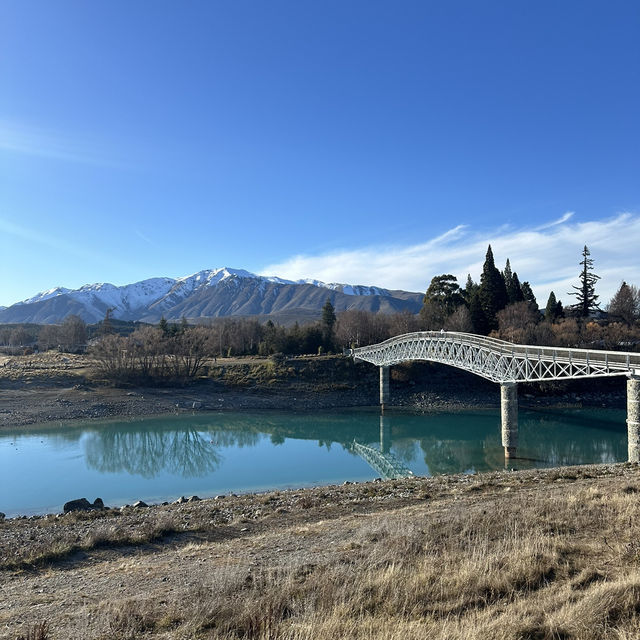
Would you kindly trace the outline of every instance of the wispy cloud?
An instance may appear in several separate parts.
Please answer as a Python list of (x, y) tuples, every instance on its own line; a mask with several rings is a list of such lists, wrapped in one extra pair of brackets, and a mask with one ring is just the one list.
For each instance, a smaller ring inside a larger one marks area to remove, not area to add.
[(567, 294), (578, 281), (580, 254), (585, 243), (591, 251), (595, 272), (602, 277), (596, 289), (603, 301), (607, 302), (623, 280), (640, 285), (640, 214), (625, 212), (609, 218), (584, 222), (576, 221), (573, 212), (568, 212), (555, 221), (535, 227), (505, 228), (486, 231), (458, 225), (440, 236), (413, 245), (375, 246), (352, 250), (346, 249), (320, 255), (296, 255), (282, 262), (266, 266), (260, 273), (292, 279), (317, 278), (327, 282), (348, 282), (354, 284), (371, 284), (385, 287), (417, 291), (425, 290), (433, 276), (444, 273), (453, 273), (463, 285), (469, 272), (478, 281), (488, 244), (492, 246), (497, 265), (501, 269), (508, 257), (520, 280), (529, 280), (540, 303), (544, 304), (551, 290), (566, 303), (573, 301)]
[(155, 248), (160, 248), (160, 246), (146, 235), (144, 234), (140, 231), (136, 229), (134, 232), (141, 240)]
[(33, 126), (10, 120), (0, 119), (0, 151), (76, 163), (125, 168), (127, 164), (119, 160), (108, 146), (89, 134), (73, 133), (64, 133)]
[(109, 260), (103, 255), (96, 251), (95, 247), (84, 247), (78, 244), (71, 243), (52, 235), (43, 233), (32, 228), (17, 224), (4, 218), (0, 218), (0, 234), (16, 238), (40, 245), (53, 250), (59, 255), (64, 257), (73, 256), (84, 260), (102, 262), (109, 265)]
[(540, 226), (536, 227), (536, 230), (539, 231), (555, 226), (560, 225), (566, 222), (573, 217), (575, 212), (567, 212), (558, 219)]

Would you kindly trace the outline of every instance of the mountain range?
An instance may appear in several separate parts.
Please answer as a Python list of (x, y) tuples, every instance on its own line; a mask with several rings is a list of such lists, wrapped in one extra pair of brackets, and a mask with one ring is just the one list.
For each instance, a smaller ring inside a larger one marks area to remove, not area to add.
[(177, 320), (183, 317), (193, 320), (226, 316), (268, 316), (285, 324), (319, 318), (322, 307), (328, 298), (337, 312), (352, 309), (389, 313), (407, 310), (415, 314), (421, 309), (423, 294), (368, 286), (332, 283), (328, 284), (315, 280), (290, 281), (276, 277), (264, 277), (239, 269), (221, 268), (201, 271), (190, 276), (179, 278), (153, 278), (120, 287), (106, 283), (85, 285), (75, 290), (57, 287), (5, 308), (0, 308), (0, 323), (27, 323), (52, 324), (59, 323), (70, 314), (75, 314), (88, 323), (94, 323), (104, 319), (107, 310), (111, 309), (111, 317), (123, 320), (156, 323), (164, 316), (168, 320)]

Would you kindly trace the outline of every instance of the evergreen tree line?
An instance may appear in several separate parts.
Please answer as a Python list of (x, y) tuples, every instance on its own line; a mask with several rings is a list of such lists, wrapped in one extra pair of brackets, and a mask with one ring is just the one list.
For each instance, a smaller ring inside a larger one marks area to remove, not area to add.
[(427, 330), (446, 330), (470, 332), (485, 335), (498, 329), (498, 313), (510, 305), (518, 304), (536, 314), (538, 310), (538, 305), (530, 285), (526, 281), (521, 283), (516, 272), (513, 272), (508, 258), (503, 272), (496, 268), (492, 248), (489, 244), (479, 283), (474, 282), (469, 273), (464, 289), (460, 287), (455, 276), (448, 274), (436, 276), (432, 279), (424, 298), (420, 316), (423, 328)]
[(520, 282), (508, 259), (502, 272), (496, 268), (491, 245), (487, 251), (479, 284), (474, 282), (469, 274), (464, 290), (459, 286), (455, 277), (450, 274), (435, 276), (427, 289), (420, 314), (422, 329), (460, 331), (492, 336), (518, 343), (558, 346), (633, 350), (640, 341), (640, 294), (635, 286), (623, 282), (607, 307), (607, 314), (601, 314), (595, 287), (600, 277), (593, 272), (593, 262), (588, 247), (584, 247), (580, 263), (579, 282), (568, 295), (575, 296), (575, 303), (565, 308), (552, 290), (549, 296), (545, 308), (541, 311), (528, 281)]

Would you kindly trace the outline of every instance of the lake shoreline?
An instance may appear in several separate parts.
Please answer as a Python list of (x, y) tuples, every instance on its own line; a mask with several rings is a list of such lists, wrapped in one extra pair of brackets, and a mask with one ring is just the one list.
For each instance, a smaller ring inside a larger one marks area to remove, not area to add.
[[(287, 594), (290, 585), (308, 585), (315, 594), (320, 588), (313, 582), (345, 567), (356, 589), (366, 589), (368, 572), (380, 566), (385, 571), (387, 554), (397, 546), (396, 568), (406, 559), (409, 575), (417, 575), (423, 562), (430, 567), (445, 553), (455, 554), (447, 566), (460, 566), (460, 575), (468, 577), (467, 566), (473, 566), (475, 544), (464, 545), (466, 539), (485, 541), (485, 558), (495, 557), (504, 594), (488, 604), (481, 571), (477, 605), (474, 592), (465, 608), (470, 630), (481, 623), (474, 616), (490, 606), (499, 617), (505, 609), (521, 611), (513, 603), (535, 603), (542, 585), (547, 595), (552, 588), (564, 603), (568, 589), (577, 598), (598, 598), (600, 586), (610, 584), (628, 594), (626, 579), (634, 556), (640, 475), (637, 465), (624, 463), (519, 471), (503, 471), (358, 483), (227, 496), (160, 505), (6, 520), (0, 523), (0, 586), (5, 594), (0, 606), (1, 637), (15, 638), (38, 622), (47, 621), (55, 637), (106, 637), (120, 626), (146, 623), (149, 637), (164, 638), (169, 623), (171, 634), (188, 629), (196, 611), (213, 607), (224, 598), (209, 582), (231, 576), (230, 588), (233, 601), (246, 608), (250, 600), (262, 597), (261, 581), (273, 574)], [(534, 560), (541, 563), (542, 582), (522, 581), (521, 570)], [(512, 623), (523, 637), (529, 621), (525, 614)], [(615, 618), (634, 627), (633, 609)], [(283, 634), (289, 626), (289, 614), (277, 619)], [(460, 591), (452, 586), (450, 604), (455, 607)], [(489, 630), (481, 637), (493, 637), (489, 621), (483, 621)], [(510, 571), (514, 571), (514, 591), (510, 591)], [(398, 579), (392, 588), (397, 590), (407, 581)], [(345, 600), (336, 590), (336, 606)], [(428, 616), (414, 620), (423, 624), (432, 619)], [(388, 628), (375, 637), (390, 637)], [(513, 554), (522, 547), (523, 559)], [(419, 583), (429, 585), (435, 576)]]
[[(358, 407), (375, 409), (379, 407), (371, 397), (355, 392), (335, 391), (310, 394), (306, 392), (253, 390), (239, 391), (222, 390), (204, 385), (185, 387), (142, 387), (127, 389), (103, 386), (76, 385), (70, 386), (31, 385), (21, 388), (1, 389), (0, 431), (89, 419), (132, 419), (164, 415), (224, 411), (271, 411), (282, 410), (300, 412)], [(430, 392), (396, 393), (388, 409), (424, 412), (459, 411), (499, 408), (499, 387), (495, 384), (495, 393), (489, 394), (453, 390), (448, 394)], [(624, 397), (618, 392), (593, 392), (549, 395), (542, 397), (520, 395), (519, 404), (521, 408), (572, 408), (593, 407), (624, 408)]]
[[(378, 368), (338, 356), (292, 358), (276, 364), (265, 358), (219, 359), (207, 370), (209, 374), (187, 385), (166, 385), (117, 387), (96, 379), (91, 360), (85, 355), (49, 353), (7, 358), (0, 365), (0, 431), (32, 425), (54, 424), (76, 420), (121, 418), (128, 419), (206, 411), (246, 411), (281, 410), (305, 412), (338, 408), (379, 407)], [(500, 386), (471, 374), (441, 365), (414, 364), (392, 368), (390, 407), (424, 412), (459, 411), (500, 407)], [(627, 399), (622, 381), (609, 379), (567, 384), (547, 383), (545, 388), (524, 384), (518, 386), (520, 407), (579, 408), (584, 406), (623, 408)]]

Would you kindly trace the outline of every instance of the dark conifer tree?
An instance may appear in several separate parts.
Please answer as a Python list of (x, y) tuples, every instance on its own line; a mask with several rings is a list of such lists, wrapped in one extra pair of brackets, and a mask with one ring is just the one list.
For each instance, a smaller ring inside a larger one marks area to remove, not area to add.
[(423, 305), (434, 304), (442, 308), (444, 312), (448, 317), (458, 307), (465, 303), (461, 290), (457, 282), (456, 277), (450, 274), (445, 274), (433, 277), (424, 297), (423, 301)]
[(511, 284), (507, 291), (509, 303), (520, 302), (524, 300), (524, 297), (521, 284), (518, 277), (517, 272), (514, 272), (511, 280)]
[(544, 318), (549, 322), (553, 323), (557, 318), (558, 306), (558, 302), (555, 295), (553, 291), (551, 291), (546, 304)]
[(505, 286), (507, 293), (507, 303), (516, 302), (512, 299), (513, 287), (513, 274), (510, 263), (510, 259), (507, 259), (505, 267), (502, 273), (503, 278)]
[(469, 311), (474, 333), (482, 335), (487, 335), (489, 332), (489, 326), (482, 305), (479, 288), (477, 288), (472, 292), (469, 304)]
[(170, 331), (170, 328), (168, 323), (165, 317), (163, 316), (162, 316), (159, 323), (159, 328), (165, 336), (169, 335)]
[(500, 271), (496, 268), (491, 247), (489, 244), (481, 276), (480, 291), (480, 300), (489, 330), (497, 328), (498, 324), (496, 314), (507, 305), (507, 293), (504, 279)]
[(587, 318), (594, 310), (599, 309), (598, 296), (595, 292), (595, 283), (601, 278), (593, 272), (593, 259), (590, 258), (590, 252), (585, 244), (582, 254), (583, 258), (579, 264), (581, 265), (580, 282), (578, 286), (573, 285), (574, 292), (569, 292), (569, 295), (575, 295), (577, 300), (576, 304), (571, 307), (577, 315), (582, 318)]
[(336, 317), (334, 308), (329, 298), (328, 297), (322, 309), (322, 319), (321, 321), (323, 337), (326, 349), (331, 350), (333, 346), (334, 336), (334, 326), (336, 322)]
[(528, 281), (524, 281), (521, 286), (521, 290), (523, 295), (523, 300), (529, 302), (531, 307), (536, 311), (540, 311), (539, 310), (538, 304), (534, 294)]
[(479, 289), (479, 285), (473, 281), (470, 274), (468, 274), (465, 287), (462, 291), (463, 297), (467, 306), (469, 306), (473, 293)]

